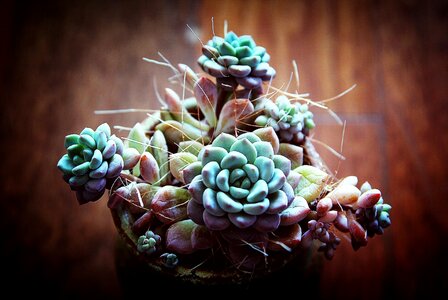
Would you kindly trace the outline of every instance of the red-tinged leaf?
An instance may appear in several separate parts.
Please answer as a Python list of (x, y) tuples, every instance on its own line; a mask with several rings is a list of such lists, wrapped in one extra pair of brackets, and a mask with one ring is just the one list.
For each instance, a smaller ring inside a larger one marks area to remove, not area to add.
[(144, 152), (141, 156), (140, 161), (140, 173), (144, 180), (152, 184), (156, 182), (160, 179), (159, 174), (159, 168), (158, 164), (153, 155), (148, 152)]
[(132, 226), (132, 231), (137, 234), (143, 234), (149, 228), (150, 228), (154, 221), (155, 220), (154, 215), (152, 211), (147, 211), (147, 212), (137, 219)]
[(166, 235), (166, 246), (167, 250), (172, 251), (179, 254), (192, 254), (195, 250), (193, 246), (191, 238), (193, 230), (197, 225), (191, 220), (184, 220), (173, 224), (168, 229)]
[(349, 232), (349, 229), (348, 220), (346, 216), (343, 212), (339, 212), (334, 222), (335, 227), (340, 231), (343, 232)]
[[(303, 164), (303, 148), (301, 147), (290, 144), (285, 143), (281, 143), (279, 146), (279, 154), (284, 156), (290, 160), (291, 162), (291, 169), (295, 169), (299, 167)], [(271, 128), (273, 127), (268, 127)]]
[(171, 224), (184, 219), (187, 218), (187, 204), (191, 197), (188, 190), (181, 188), (173, 186), (164, 186), (155, 194), (152, 200), (151, 207), (157, 218), (162, 222), (166, 224)]
[(194, 94), (197, 101), (197, 104), (203, 113), (208, 123), (212, 127), (216, 127), (217, 120), (215, 110), (216, 112), (216, 107), (218, 98), (216, 85), (209, 79), (204, 77), (201, 77), (194, 86)]
[(317, 205), (316, 210), (319, 217), (321, 217), (325, 215), (332, 207), (333, 206), (332, 201), (330, 198), (326, 197), (322, 199), (317, 203)]
[(354, 204), (358, 199), (361, 193), (359, 189), (356, 187), (352, 185), (345, 184), (343, 185), (339, 185), (332, 191), (325, 197), (327, 197), (332, 199), (334, 205), (345, 205), (350, 206)]
[(220, 114), (218, 122), (214, 134), (216, 136), (223, 132), (230, 133), (234, 133), (235, 129), (238, 125), (246, 122), (245, 117), (250, 114), (254, 112), (254, 107), (250, 100), (246, 99), (234, 99), (225, 103)]
[(136, 183), (134, 182), (127, 185), (128, 186), (123, 186), (114, 191), (109, 198), (108, 207), (112, 209), (116, 209), (119, 205), (123, 204), (128, 205), (132, 213), (144, 212), (143, 208), (149, 208), (151, 201), (153, 197), (157, 192), (159, 188), (146, 183)]
[(213, 245), (213, 241), (214, 241), (211, 233), (205, 226), (197, 225), (193, 230), (192, 232), (191, 239), (193, 249), (198, 250), (211, 248)]
[(293, 201), (288, 208), (283, 211), (280, 215), (281, 219), (281, 221), (280, 225), (283, 226), (291, 225), (297, 223), (305, 218), (311, 210), (310, 209), (307, 202), (304, 198), (300, 196), (296, 196)]
[(272, 236), (269, 241), (268, 245), (268, 249), (274, 251), (289, 251), (287, 248), (292, 249), (299, 245), (301, 241), (302, 236), (302, 232), (301, 228), (298, 224), (294, 224), (290, 226), (282, 226), (277, 229)]
[(275, 154), (279, 153), (279, 149), (280, 145), (278, 137), (274, 130), (271, 126), (267, 126), (269, 127), (260, 128), (253, 131), (253, 133), (259, 137), (262, 141), (266, 141), (270, 143), (272, 146)]
[(338, 215), (338, 212), (334, 210), (324, 213), (326, 214), (320, 217), (318, 221), (320, 222), (327, 223), (333, 223), (336, 219)]
[(361, 194), (357, 201), (353, 205), (353, 209), (362, 208), (370, 208), (372, 207), (380, 200), (381, 196), (381, 191), (377, 189), (371, 189)]
[(352, 218), (349, 218), (349, 229), (351, 236), (351, 238), (355, 241), (357, 245), (362, 246), (366, 246), (367, 244), (367, 235), (365, 230), (357, 221)]

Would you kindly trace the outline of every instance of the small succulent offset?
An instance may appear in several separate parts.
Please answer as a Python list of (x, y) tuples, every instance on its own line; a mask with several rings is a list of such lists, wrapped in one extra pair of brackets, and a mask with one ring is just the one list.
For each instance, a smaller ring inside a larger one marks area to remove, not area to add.
[(203, 55), (199, 57), (198, 62), (203, 70), (217, 79), (219, 86), (225, 89), (232, 91), (238, 86), (238, 84), (249, 90), (260, 88), (263, 81), (270, 81), (276, 74), (275, 70), (268, 64), (270, 56), (264, 47), (257, 46), (252, 37), (248, 35), (237, 36), (234, 32), (228, 32), (224, 38), (216, 36), (205, 45), (203, 46), (202, 51)]
[(331, 175), (307, 136), (314, 127), (313, 115), (309, 109), (313, 102), (278, 90), (279, 95), (275, 100), (263, 92), (263, 82), (273, 79), (276, 71), (268, 64), (269, 56), (264, 48), (256, 45), (251, 36), (238, 36), (229, 31), (224, 38), (215, 37), (203, 47), (203, 54), (198, 61), (202, 69), (216, 79), (200, 76), (186, 65), (171, 66), (177, 78), (183, 78), (181, 84), (192, 96), (182, 98), (172, 89), (165, 89), (162, 108), (131, 128), (125, 142), (111, 134), (110, 125), (102, 124), (95, 130), (86, 127), (81, 133), (65, 136), (66, 154), (62, 156), (57, 165), (81, 204), (98, 200), (108, 188), (110, 192), (108, 204), (118, 229), (141, 255), (159, 267), (175, 271), (178, 264), (183, 266), (184, 260), (202, 267), (204, 257), (197, 253), (212, 255), (222, 252), (220, 266), (235, 266), (244, 271), (271, 266), (290, 255), (303, 253), (302, 249), (312, 249), (311, 244), (317, 244), (327, 259), (331, 259), (340, 242), (339, 233), (348, 234), (354, 250), (367, 245), (368, 238), (381, 233), (391, 224), (389, 214), (392, 206), (384, 203), (381, 192), (365, 183), (358, 189), (358, 177), (349, 176), (340, 180)]
[(176, 267), (179, 262), (177, 255), (173, 253), (165, 253), (160, 256), (160, 257), (163, 261), (165, 266), (169, 268), (173, 268)]
[(70, 186), (76, 193), (78, 200), (81, 204), (86, 202), (98, 200), (103, 194), (106, 188), (107, 180), (112, 181), (120, 175), (124, 165), (122, 156), (123, 150), (123, 141), (112, 134), (108, 124), (101, 124), (95, 131), (90, 128), (86, 128), (79, 134), (71, 134), (66, 136), (64, 145), (67, 151), (58, 162), (57, 166), (64, 173), (63, 177)]
[(313, 120), (313, 113), (308, 110), (308, 105), (304, 103), (302, 104), (298, 102), (292, 104), (286, 96), (282, 95), (277, 97), (275, 102), (270, 99), (263, 98), (257, 105), (256, 110), (261, 109), (265, 113), (257, 117), (254, 124), (261, 126), (270, 126), (274, 128), (282, 142), (291, 142), (297, 144), (301, 144), (309, 133), (309, 131), (315, 127), (315, 124)]
[(152, 231), (148, 230), (145, 234), (139, 237), (137, 243), (137, 249), (138, 251), (149, 255), (153, 253), (158, 249), (155, 247), (161, 243), (161, 238), (160, 236), (153, 233)]

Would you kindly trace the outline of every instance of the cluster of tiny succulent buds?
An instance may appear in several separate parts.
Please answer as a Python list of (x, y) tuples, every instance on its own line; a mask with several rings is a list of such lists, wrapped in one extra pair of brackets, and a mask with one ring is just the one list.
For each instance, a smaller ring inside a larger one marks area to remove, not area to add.
[(138, 238), (137, 245), (137, 250), (142, 253), (149, 255), (157, 251), (157, 247), (161, 242), (161, 237), (153, 232), (149, 230), (143, 235), (142, 235)]
[(308, 104), (292, 103), (285, 95), (281, 95), (276, 98), (275, 102), (270, 99), (262, 98), (255, 107), (256, 110), (263, 110), (264, 113), (256, 118), (255, 124), (262, 127), (271, 126), (277, 133), (281, 142), (291, 142), (297, 144), (302, 144), (305, 138), (309, 133), (309, 131), (315, 127), (313, 119), (313, 113), (308, 110)]
[(309, 235), (313, 239), (318, 240), (323, 243), (319, 248), (319, 251), (324, 253), (325, 257), (330, 260), (334, 257), (334, 252), (341, 241), (334, 233), (335, 232), (330, 231), (331, 224), (319, 221), (313, 220), (308, 221), (308, 231), (304, 235), (303, 239), (307, 239)]
[(179, 262), (179, 260), (176, 254), (172, 253), (163, 253), (160, 257), (163, 261), (164, 266), (168, 267), (169, 268), (173, 268), (177, 266)]
[(114, 135), (111, 135), (111, 131), (109, 125), (104, 123), (95, 130), (86, 127), (80, 134), (71, 134), (66, 136), (64, 145), (67, 151), (58, 162), (57, 166), (63, 173), (64, 180), (69, 184), (71, 188), (77, 192), (77, 199), (82, 204), (91, 201), (97, 200), (103, 195), (108, 181), (112, 181), (118, 177), (124, 166), (122, 155), (124, 146), (122, 141)]
[(215, 36), (202, 48), (203, 55), (199, 57), (198, 63), (203, 70), (217, 79), (218, 86), (231, 91), (236, 90), (237, 86), (240, 85), (249, 90), (253, 90), (261, 87), (263, 81), (270, 81), (276, 74), (275, 70), (268, 64), (270, 56), (264, 47), (257, 46), (253, 39), (250, 35), (237, 36), (234, 32), (228, 32), (224, 38)]
[[(356, 219), (363, 227), (367, 229), (367, 236), (372, 237), (376, 234), (383, 234), (385, 228), (389, 227), (391, 224), (389, 213), (392, 207), (388, 204), (385, 204), (382, 197), (381, 197), (377, 203), (373, 207), (367, 208), (358, 208), (356, 211)], [(367, 182), (362, 185), (361, 190), (365, 192), (372, 190), (371, 185)]]

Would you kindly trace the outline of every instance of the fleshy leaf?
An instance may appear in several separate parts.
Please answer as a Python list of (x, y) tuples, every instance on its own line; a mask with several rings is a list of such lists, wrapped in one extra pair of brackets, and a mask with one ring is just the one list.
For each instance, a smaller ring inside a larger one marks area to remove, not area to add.
[(144, 131), (140, 123), (136, 123), (129, 133), (128, 138), (128, 147), (131, 148), (135, 148), (139, 153), (143, 153), (145, 151), (147, 144), (146, 146), (147, 139)]
[(216, 117), (216, 107), (218, 98), (216, 85), (209, 79), (204, 77), (201, 77), (194, 86), (194, 92), (198, 107), (200, 108), (204, 115), (208, 123), (211, 127), (216, 127), (217, 120)]
[(188, 66), (184, 64), (178, 64), (178, 69), (181, 73), (182, 77), (183, 80), (184, 76), (185, 76), (186, 83), (192, 88), (193, 88), (195, 84), (199, 79), (195, 72)]
[(370, 190), (365, 192), (361, 194), (357, 200), (357, 202), (353, 205), (353, 209), (362, 208), (370, 208), (377, 204), (379, 200), (381, 197), (381, 193), (382, 192), (377, 189), (372, 189)]
[(227, 102), (223, 107), (219, 117), (218, 123), (215, 130), (214, 135), (216, 136), (223, 132), (233, 132), (240, 122), (245, 122), (244, 117), (250, 114), (254, 111), (253, 105), (250, 100), (246, 99), (234, 99)]
[(248, 163), (253, 164), (255, 160), (257, 157), (257, 152), (255, 148), (251, 142), (247, 139), (245, 138), (243, 139), (239, 139), (231, 146), (230, 151), (236, 151), (242, 153), (247, 159)]
[(198, 225), (191, 220), (184, 220), (173, 224), (168, 229), (166, 235), (166, 248), (171, 251), (175, 252), (179, 254), (192, 254), (195, 250), (192, 243), (192, 235), (193, 231)]
[(203, 141), (204, 143), (208, 143), (210, 139), (207, 133), (186, 123), (182, 124), (179, 122), (173, 120), (169, 120), (162, 123), (156, 126), (156, 130), (159, 130), (163, 132), (168, 141), (178, 144), (183, 141), (191, 140), (194, 141)]
[(278, 154), (280, 145), (279, 142), (278, 137), (273, 128), (271, 127), (266, 127), (264, 128), (260, 128), (253, 131), (254, 135), (255, 134), (263, 141), (269, 142), (271, 144), (274, 151), (274, 154)]
[(123, 169), (128, 170), (133, 168), (136, 166), (140, 159), (140, 153), (134, 148), (126, 148), (123, 153), (124, 166)]
[(187, 217), (187, 204), (191, 197), (188, 190), (181, 188), (173, 186), (165, 186), (160, 188), (153, 198), (151, 205), (152, 209), (156, 215), (157, 219), (166, 224), (171, 224)]
[(185, 122), (203, 131), (208, 131), (210, 128), (196, 119), (192, 116), (190, 114), (184, 107), (181, 100), (175, 91), (171, 89), (167, 88), (165, 90), (165, 102), (171, 114), (176, 121), (183, 123)]
[(156, 130), (150, 140), (150, 145), (151, 151), (158, 164), (159, 168), (159, 174), (160, 180), (159, 185), (164, 185), (168, 184), (171, 180), (170, 168), (168, 162), (168, 149), (165, 137), (162, 131)]
[(299, 167), (303, 164), (303, 148), (301, 147), (290, 144), (285, 143), (281, 143), (279, 147), (279, 154), (287, 158), (291, 161), (291, 169), (295, 169)]
[(204, 146), (200, 143), (196, 141), (183, 141), (179, 143), (179, 147), (178, 152), (188, 152), (193, 154), (194, 155), (198, 156), (200, 151), (202, 150)]
[(197, 161), (195, 162), (194, 162), (185, 167), (182, 171), (183, 182), (187, 184), (191, 182), (196, 176), (201, 174), (202, 169), (202, 165), (201, 162)]
[(144, 152), (141, 156), (140, 161), (140, 171), (141, 175), (145, 181), (150, 183), (153, 184), (157, 182), (160, 178), (159, 173), (159, 168), (158, 164), (153, 155), (148, 152)]
[(315, 199), (319, 196), (323, 189), (325, 185), (326, 180), (328, 179), (329, 175), (321, 170), (315, 167), (307, 165), (303, 165), (293, 170), (292, 172), (296, 172), (303, 176), (302, 177), (298, 185), (295, 190), (296, 195), (300, 196), (304, 198), (309, 202), (313, 201)]
[(289, 207), (283, 211), (280, 215), (281, 219), (281, 224), (282, 226), (291, 225), (297, 223), (305, 218), (311, 210), (310, 209), (307, 202), (304, 198), (300, 196), (296, 196)]
[(178, 180), (183, 183), (185, 183), (184, 178), (182, 172), (184, 168), (197, 161), (197, 157), (194, 155), (190, 153), (186, 152), (180, 152), (178, 153), (172, 154), (170, 157), (170, 161), (169, 165), (171, 174)]
[(209, 230), (204, 226), (202, 226), (198, 225), (193, 228), (191, 236), (191, 241), (193, 249), (198, 250), (211, 248), (213, 245), (213, 238)]
[(339, 185), (332, 191), (325, 197), (327, 197), (331, 199), (334, 205), (351, 205), (355, 203), (358, 199), (361, 193), (359, 189), (353, 185), (349, 185), (345, 184), (346, 185)]

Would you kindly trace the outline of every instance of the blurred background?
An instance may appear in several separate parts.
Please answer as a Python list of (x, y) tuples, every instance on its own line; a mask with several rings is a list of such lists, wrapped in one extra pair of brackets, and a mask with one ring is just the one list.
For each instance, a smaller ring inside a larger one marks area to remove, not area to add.
[[(106, 122), (115, 125), (130, 126), (144, 118), (145, 114), (94, 115), (96, 109), (143, 108), (158, 108), (153, 80), (159, 90), (169, 86), (167, 79), (171, 74), (166, 68), (146, 63), (141, 57), (158, 58), (159, 51), (173, 63), (185, 63), (199, 70), (195, 63), (201, 49), (199, 39), (205, 42), (212, 36), (212, 16), (216, 35), (223, 35), (223, 22), (228, 19), (229, 29), (239, 34), (252, 34), (258, 44), (265, 46), (271, 54), (271, 65), (277, 69), (277, 76), (273, 84), (278, 87), (287, 84), (291, 75), (293, 58), (298, 63), (300, 75), (300, 92), (309, 92), (312, 99), (319, 100), (334, 96), (356, 84), (354, 91), (328, 105), (347, 123), (342, 151), (347, 160), (341, 162), (324, 147), (317, 145), (319, 151), (339, 177), (353, 174), (382, 190), (386, 201), (392, 204), (392, 225), (383, 236), (376, 236), (367, 247), (354, 252), (347, 241), (341, 244), (332, 262), (326, 262), (321, 278), (320, 296), (366, 299), (435, 297), (438, 292), (446, 292), (448, 258), (446, 254), (448, 226), (447, 218), (448, 166), (446, 159), (448, 151), (448, 3), (444, 1), (200, 1), (3, 1), (0, 17), (0, 97), (2, 156), (0, 217), (2, 274), (7, 277), (0, 285), (4, 287), (20, 286), (19, 293), (80, 298), (102, 297), (115, 298), (122, 296), (114, 265), (115, 229), (104, 196), (101, 201), (80, 206), (56, 169), (57, 160), (64, 153), (63, 136)], [(341, 149), (342, 129), (326, 111), (313, 108), (317, 127), (314, 138), (337, 150)]]

